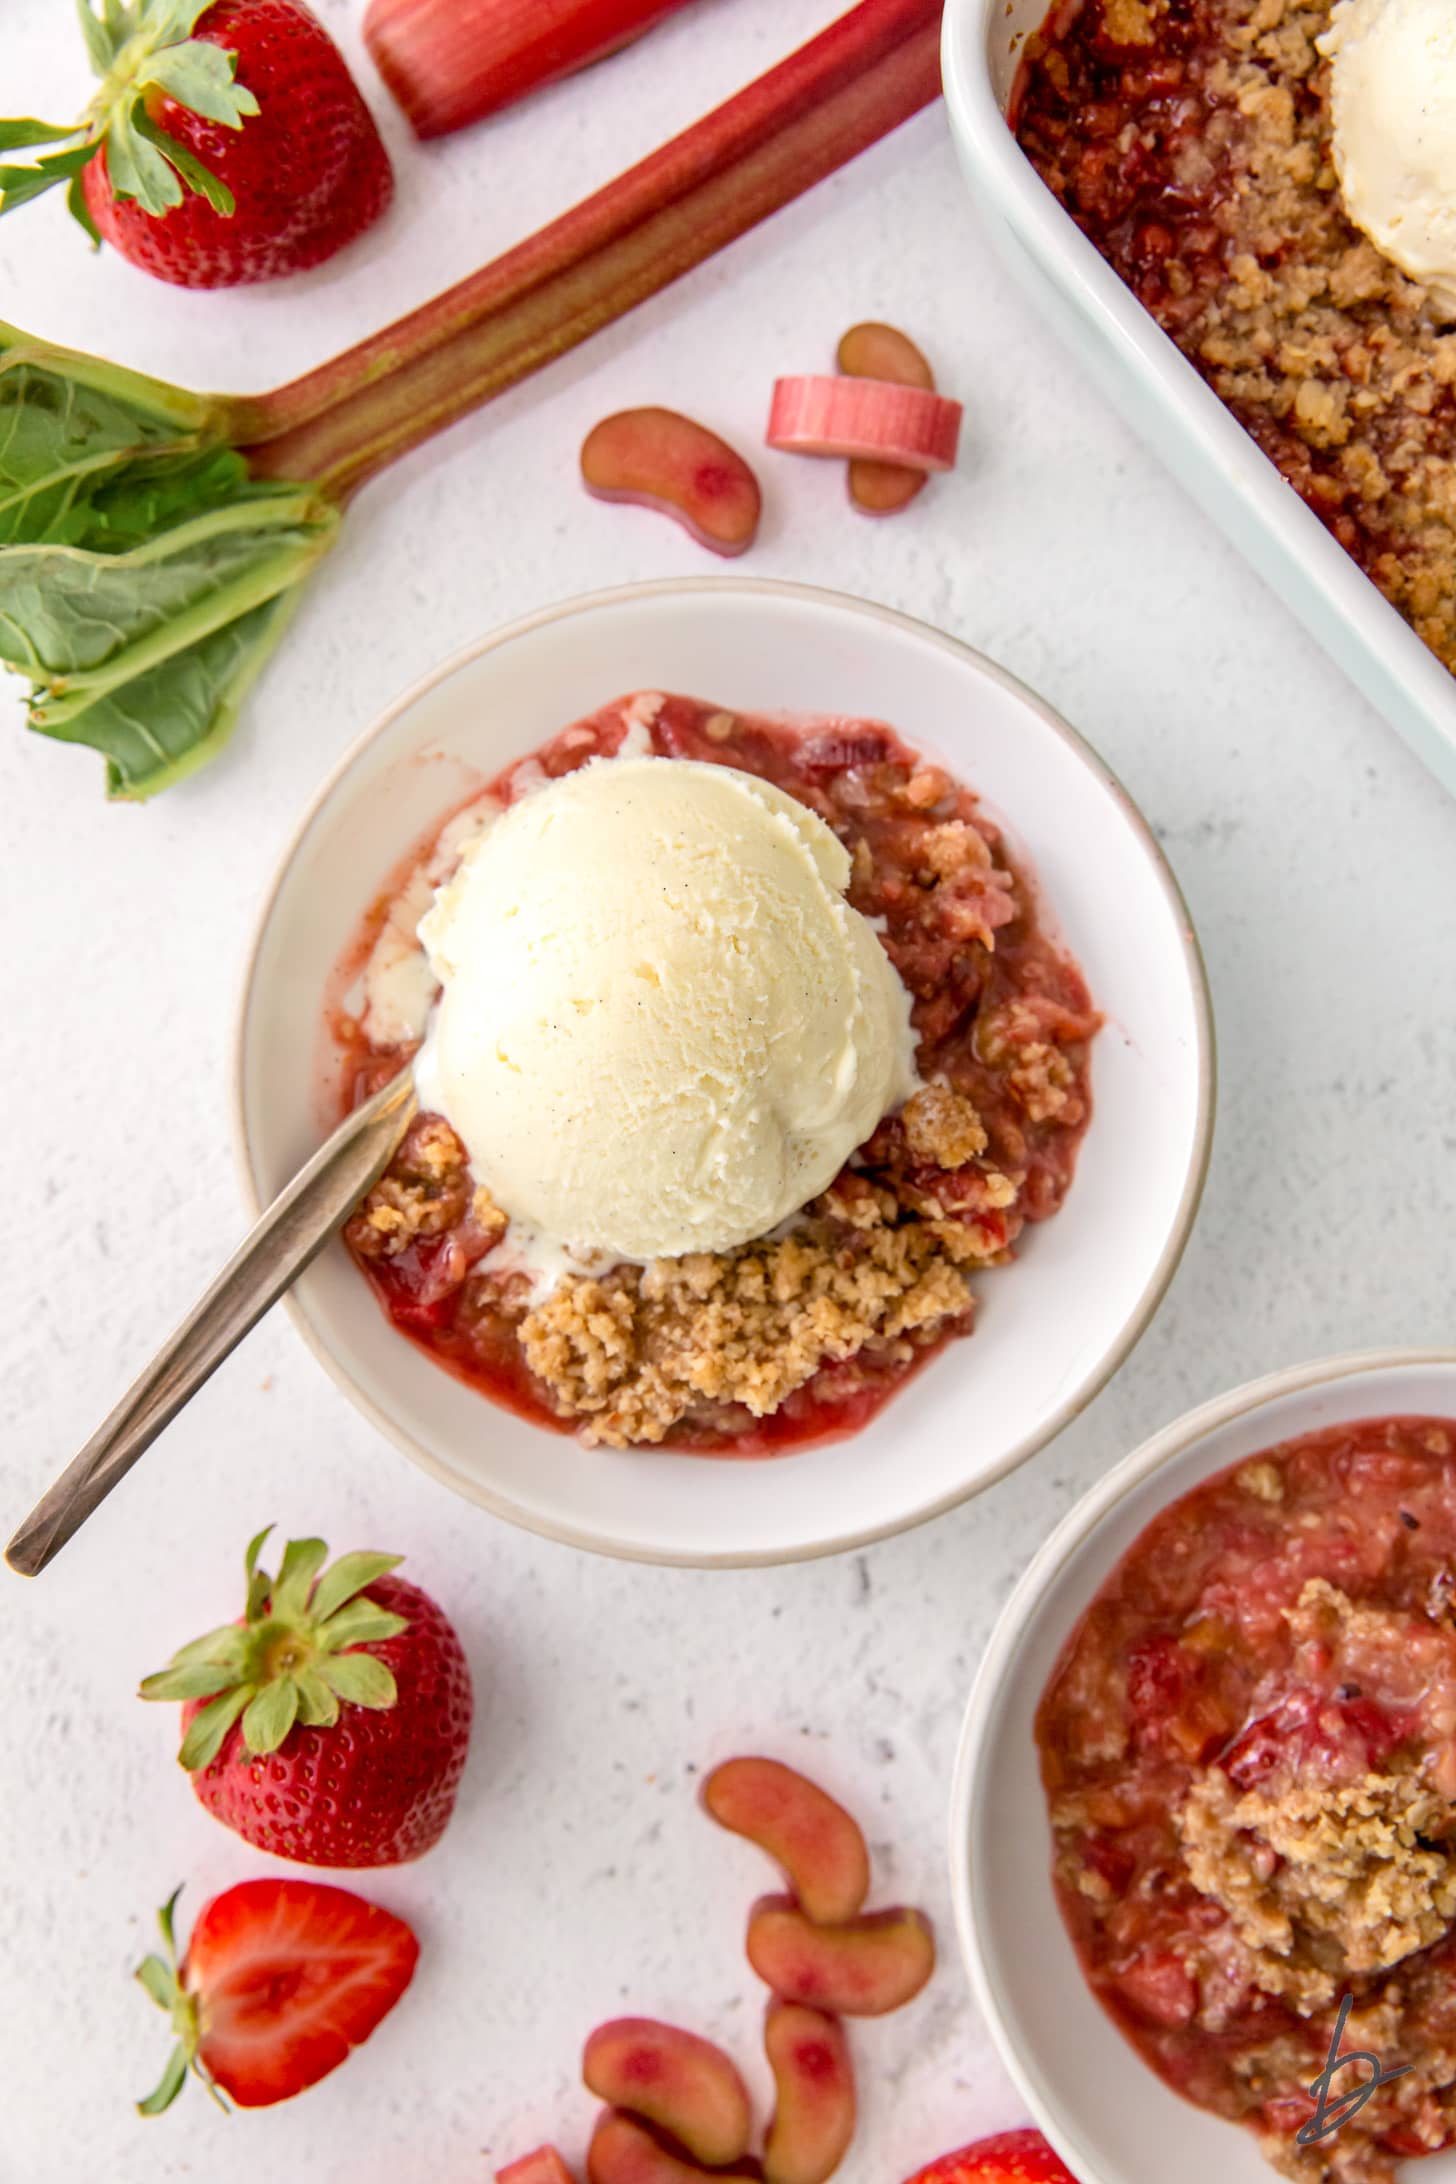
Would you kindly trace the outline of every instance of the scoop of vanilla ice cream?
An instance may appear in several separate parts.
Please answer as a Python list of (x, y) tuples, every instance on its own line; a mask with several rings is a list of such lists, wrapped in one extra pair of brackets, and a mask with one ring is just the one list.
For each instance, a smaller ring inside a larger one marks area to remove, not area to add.
[(477, 839), (419, 928), (443, 991), (420, 1064), (422, 1099), (444, 1113), (464, 1143), (476, 1175), (507, 1213), (583, 1253), (638, 1259), (728, 1248), (765, 1234), (821, 1191), (916, 1081), (909, 997), (870, 924), (845, 901), (850, 858), (827, 824), (785, 793), (745, 773), (712, 764), (648, 757), (596, 761), (513, 804)]
[(1456, 0), (1340, 0), (1318, 48), (1332, 59), (1331, 97), (1334, 159), (1348, 215), (1398, 267), (1428, 288), (1439, 310), (1456, 317)]

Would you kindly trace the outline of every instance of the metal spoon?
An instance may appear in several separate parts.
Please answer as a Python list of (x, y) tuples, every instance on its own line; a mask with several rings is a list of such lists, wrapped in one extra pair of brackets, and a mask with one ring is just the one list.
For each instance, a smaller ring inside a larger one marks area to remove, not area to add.
[(302, 1272), (385, 1171), (417, 1111), (413, 1076), (408, 1067), (352, 1113), (269, 1207), (197, 1306), (15, 1533), (4, 1553), (7, 1564), (21, 1575), (38, 1576), (195, 1393)]

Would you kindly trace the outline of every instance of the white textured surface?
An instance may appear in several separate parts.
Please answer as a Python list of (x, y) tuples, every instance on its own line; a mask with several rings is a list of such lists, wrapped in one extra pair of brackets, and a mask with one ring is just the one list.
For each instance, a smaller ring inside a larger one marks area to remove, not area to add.
[[(1448, 1335), (1455, 1043), (1449, 927), (1456, 813), (1227, 548), (1092, 396), (988, 256), (936, 115), (927, 117), (646, 310), (396, 472), (360, 503), (230, 752), (206, 775), (147, 810), (106, 809), (92, 758), (24, 735), (12, 693), (0, 703), (0, 864), (11, 941), (4, 954), (8, 1232), (0, 1272), (0, 1492), (15, 1518), (202, 1284), (239, 1225), (224, 1110), (234, 992), (253, 908), (304, 797), (380, 700), (483, 627), (576, 589), (705, 566), (697, 548), (651, 516), (587, 503), (573, 480), (576, 443), (598, 415), (634, 400), (676, 400), (752, 446), (775, 373), (823, 367), (852, 317), (882, 314), (917, 332), (970, 412), (965, 465), (896, 524), (854, 520), (832, 467), (764, 462), (771, 511), (752, 568), (862, 591), (941, 622), (1024, 674), (1099, 744), (1162, 832), (1203, 929), (1220, 1017), (1225, 1092), (1206, 1213), (1172, 1297), (1132, 1363), (1074, 1431), (1012, 1481), (937, 1527), (849, 1561), (759, 1575), (691, 1576), (596, 1564), (507, 1531), (431, 1489), (349, 1412), (281, 1317), (260, 1331), (42, 1582), (0, 1581), (9, 1700), (0, 1814), (0, 2015), (7, 2065), (0, 2176), (56, 2184), (244, 2183), (266, 2168), (334, 2184), (470, 2183), (550, 2130), (579, 2152), (590, 2109), (573, 2082), (583, 2033), (623, 2007), (686, 2017), (752, 2056), (760, 2001), (738, 1946), (759, 1863), (694, 1814), (692, 1769), (745, 1743), (802, 1752), (869, 1820), (883, 1893), (922, 1899), (941, 1919), (948, 1957), (928, 2001), (857, 2038), (866, 2118), (848, 2184), (894, 2184), (924, 2157), (1019, 2115), (950, 1959), (940, 1836), (955, 1730), (992, 1615), (1052, 1518), (1118, 1453), (1191, 1402), (1253, 1372), (1329, 1348)], [(145, 2126), (127, 2106), (159, 2069), (164, 2027), (124, 1975), (143, 1947), (146, 1912), (186, 1875), (193, 1900), (265, 1864), (203, 1817), (171, 1764), (172, 1721), (132, 1702), (136, 1677), (232, 1607), (243, 1540), (270, 1516), (338, 1543), (398, 1546), (458, 1620), (479, 1674), (480, 1724), (458, 1819), (433, 1858), (366, 1885), (417, 1923), (426, 1948), (417, 1990), (347, 2070), (287, 2110), (226, 2122), (193, 2097), (188, 2118)], [(536, 224), (830, 16), (833, 0), (706, 0), (607, 71), (426, 155), (405, 150), (395, 222), (342, 266), (262, 294), (187, 298), (87, 253), (52, 202), (0, 228), (0, 292), (6, 317), (199, 384), (265, 384), (325, 354)], [(3, 37), (7, 105), (66, 112), (80, 68), (53, 0), (9, 0)], [(354, 0), (323, 8), (346, 35)]]

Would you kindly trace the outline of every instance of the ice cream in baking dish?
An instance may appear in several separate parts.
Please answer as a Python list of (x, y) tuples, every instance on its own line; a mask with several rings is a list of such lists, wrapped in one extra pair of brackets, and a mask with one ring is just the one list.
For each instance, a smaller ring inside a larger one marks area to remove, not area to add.
[(1424, 286), (1445, 318), (1456, 319), (1456, 10), (1449, 0), (1340, 0), (1317, 46), (1330, 61), (1334, 160), (1349, 217), (1405, 272)]
[(345, 1239), (393, 1322), (449, 1370), (533, 1419), (598, 1442), (762, 1457), (855, 1431), (947, 1341), (972, 1330), (977, 1273), (1007, 1264), (1021, 1231), (1061, 1207), (1089, 1117), (1089, 1046), (1098, 1024), (1078, 968), (1042, 927), (1034, 894), (975, 795), (877, 721), (756, 719), (692, 698), (644, 693), (609, 704), (524, 757), (426, 844), (376, 903), (341, 971), (342, 1003), (332, 1020), (351, 1102), (417, 1055), (440, 974), (445, 994), (417, 1069), (423, 1110), (390, 1169), (348, 1225)]

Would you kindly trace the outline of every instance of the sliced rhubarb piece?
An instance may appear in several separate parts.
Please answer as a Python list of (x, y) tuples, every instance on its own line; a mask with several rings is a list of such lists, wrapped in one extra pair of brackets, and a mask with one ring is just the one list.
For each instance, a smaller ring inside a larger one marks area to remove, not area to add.
[(677, 519), (701, 545), (725, 557), (739, 556), (754, 542), (761, 514), (761, 492), (755, 474), (743, 458), (719, 436), (686, 416), (664, 408), (647, 407), (616, 413), (593, 428), (581, 450), (581, 472), (588, 491), (601, 500), (646, 506)]
[(496, 2184), (576, 2184), (575, 2177), (556, 2148), (548, 2143), (514, 2161), (496, 2172)]
[(921, 471), (945, 471), (955, 464), (963, 411), (961, 404), (926, 390), (875, 380), (806, 376), (778, 380), (775, 387), (767, 436), (768, 445), (780, 451), (813, 456), (877, 460)]
[(588, 2184), (698, 2184), (706, 2177), (716, 2178), (719, 2184), (752, 2184), (759, 2174), (755, 2164), (743, 2163), (710, 2171), (668, 2148), (642, 2123), (622, 2111), (608, 2110), (601, 2115), (589, 2146), (587, 2161)]
[(837, 2018), (803, 2006), (777, 2002), (768, 2009), (764, 2045), (776, 2084), (776, 2108), (764, 2147), (765, 2184), (824, 2184), (837, 2170), (851, 2142), (856, 2122), (856, 2094), (851, 2060), (845, 2032)]
[(876, 517), (897, 514), (918, 498), (929, 482), (929, 473), (883, 462), (858, 459), (849, 462), (847, 474), (851, 504), (861, 513)]
[(752, 2128), (751, 2104), (745, 2083), (731, 2059), (714, 2044), (694, 2034), (649, 2019), (627, 2018), (604, 2024), (591, 2034), (584, 2051), (582, 2073), (587, 2088), (612, 2107), (630, 2111), (671, 2135), (696, 2161), (715, 2168), (738, 2161), (748, 2150)]
[[(898, 329), (879, 322), (864, 322), (850, 329), (840, 341), (837, 359), (841, 374), (935, 391), (935, 376), (927, 359), (915, 343)], [(877, 461), (857, 460), (848, 465), (848, 486), (852, 505), (861, 512), (876, 517), (899, 513), (920, 495), (928, 481), (926, 472)]]
[(923, 1990), (935, 1969), (935, 1947), (931, 1925), (919, 1911), (905, 1907), (862, 1916), (835, 1926), (816, 1926), (789, 1897), (762, 1898), (750, 1915), (746, 1950), (753, 1969), (780, 1999), (839, 2015), (876, 2017), (901, 2008)]
[(621, 49), (685, 4), (687, 0), (470, 0), (372, 0), (364, 19), (364, 39), (373, 60), (418, 137), (426, 139), (458, 129)]
[(917, 345), (897, 328), (878, 322), (864, 322), (850, 329), (840, 341), (837, 358), (839, 371), (846, 376), (915, 387), (934, 392), (936, 384), (931, 366)]
[(829, 1925), (852, 1917), (862, 1909), (869, 1887), (869, 1859), (863, 1835), (855, 1820), (828, 1794), (795, 1770), (771, 1758), (739, 1757), (721, 1764), (706, 1779), (701, 1796), (706, 1810), (721, 1826), (756, 1843), (782, 1866), (799, 1903), (810, 1918)]

